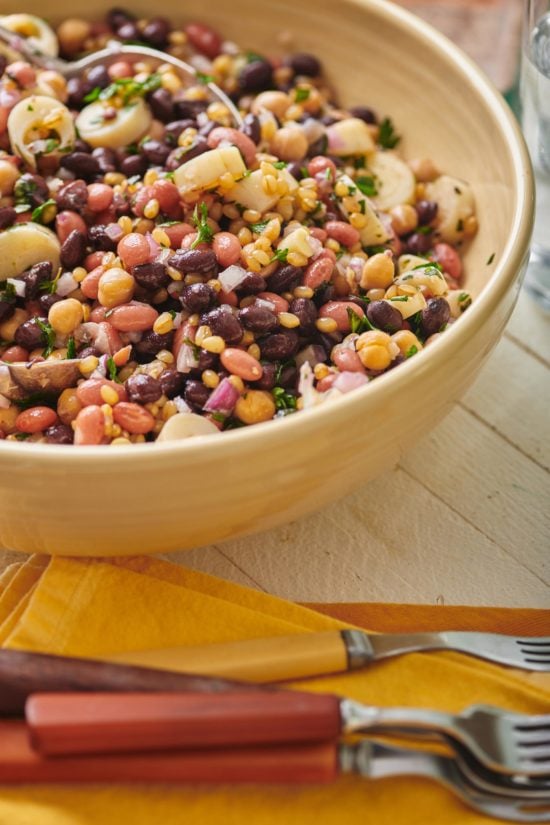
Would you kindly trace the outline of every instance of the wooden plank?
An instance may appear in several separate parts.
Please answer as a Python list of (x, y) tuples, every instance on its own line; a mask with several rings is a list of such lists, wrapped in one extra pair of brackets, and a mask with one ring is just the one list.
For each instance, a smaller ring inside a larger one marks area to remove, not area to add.
[(550, 469), (550, 369), (518, 346), (512, 339), (505, 337), (500, 342), (475, 384), (462, 401), (463, 406), (494, 429), (507, 440), (544, 468)]
[(506, 330), (506, 336), (511, 338), (520, 346), (550, 366), (550, 315), (542, 310), (538, 304), (522, 289), (517, 304)]
[(215, 576), (232, 581), (239, 584), (259, 590), (263, 589), (260, 584), (245, 571), (239, 563), (238, 559), (234, 561), (226, 555), (223, 549), (213, 545), (196, 549), (165, 554), (161, 557), (171, 562), (183, 565), (192, 569), (201, 570)]
[[(460, 513), (469, 524), (473, 525), (547, 585), (550, 580), (550, 514), (548, 506), (550, 499), (550, 475), (464, 409), (457, 407), (432, 434), (402, 459), (401, 465), (411, 476), (419, 481), (437, 498)], [(493, 575), (502, 576), (501, 568), (496, 568)]]
[[(373, 601), (524, 606), (548, 606), (547, 586), (519, 560), (514, 559), (481, 531), (403, 470), (398, 468), (317, 514), (262, 535), (242, 538), (220, 545), (224, 553), (234, 560), (268, 591), (292, 600), (345, 601)], [(207, 565), (199, 562), (200, 568), (210, 572)]]

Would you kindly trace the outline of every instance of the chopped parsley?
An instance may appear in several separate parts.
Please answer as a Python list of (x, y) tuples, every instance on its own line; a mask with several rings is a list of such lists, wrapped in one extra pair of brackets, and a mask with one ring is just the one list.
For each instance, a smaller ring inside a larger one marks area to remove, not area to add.
[(277, 261), (282, 263), (286, 263), (289, 252), (288, 247), (283, 249), (277, 249), (274, 254), (272, 258), (270, 259), (270, 263)]
[(216, 421), (223, 424), (225, 421), (227, 416), (224, 413), (220, 412), (213, 412), (209, 414), (211, 418)]
[(396, 296), (389, 299), (389, 300), (393, 302), (405, 302), (409, 300), (408, 296)]
[(195, 248), (202, 243), (210, 243), (213, 238), (213, 232), (208, 223), (209, 218), (207, 204), (201, 201), (201, 205), (197, 204), (195, 207), (192, 218), (193, 222), (197, 229), (197, 236), (191, 245), (190, 250)]
[(299, 87), (295, 89), (295, 102), (300, 103), (307, 100), (310, 96), (310, 88)]
[(22, 177), (16, 182), (14, 189), (15, 203), (28, 205), (37, 189), (37, 185), (34, 179)]
[(291, 359), (287, 361), (282, 361), (278, 364), (275, 376), (275, 384), (278, 385), (281, 379), (283, 371), (288, 367), (294, 367), (295, 363), (294, 359)]
[(422, 235), (428, 235), (433, 231), (431, 226), (425, 225), (424, 226), (420, 226), (416, 228), (415, 232)]
[(395, 133), (393, 124), (390, 118), (384, 118), (380, 124), (378, 142), (383, 148), (393, 149), (401, 141), (401, 137)]
[(62, 273), (62, 268), (60, 267), (57, 272), (56, 277), (52, 280), (45, 280), (39, 284), (39, 290), (47, 293), (48, 294), (55, 294), (57, 289), (57, 285), (60, 277)]
[(495, 253), (493, 252), (488, 259), (486, 263), (486, 265), (489, 265), (493, 263), (495, 257)]
[(249, 228), (252, 232), (260, 234), (262, 232), (263, 232), (269, 223), (270, 221), (266, 220), (255, 223), (249, 225)]
[(412, 345), (407, 351), (404, 357), (408, 359), (418, 352), (418, 348), (416, 345)]
[(73, 359), (77, 356), (75, 340), (73, 336), (70, 336), (67, 341), (67, 352), (66, 359)]
[(272, 163), (273, 167), (279, 170), (286, 168), (288, 164), (284, 161), (276, 161)]
[(374, 178), (371, 176), (363, 176), (356, 178), (355, 183), (357, 187), (364, 195), (369, 197), (374, 196), (378, 193), (378, 190)]
[(387, 247), (382, 245), (376, 245), (372, 246), (362, 247), (369, 257), (376, 254), (381, 253), (386, 251)]
[(458, 302), (461, 312), (463, 312), (471, 305), (472, 301), (470, 294), (466, 292), (461, 292), (458, 297)]
[(0, 290), (0, 302), (9, 303), (14, 303), (17, 297), (17, 295), (14, 284), (5, 281)]
[(109, 379), (117, 383), (121, 383), (120, 379), (118, 378), (117, 367), (112, 356), (110, 356), (106, 362), (107, 370), (109, 375)]
[(272, 393), (275, 403), (276, 409), (286, 414), (296, 411), (297, 407), (297, 397), (288, 392), (284, 388), (277, 386), (272, 389)]
[(212, 75), (197, 71), (196, 74), (196, 78), (199, 83), (206, 85), (215, 81), (215, 79)]
[(55, 347), (56, 332), (48, 322), (45, 322), (37, 318), (36, 323), (42, 332), (45, 344), (45, 348), (42, 354), (45, 359), (51, 354)]
[(85, 103), (92, 103), (98, 100), (107, 101), (116, 96), (120, 96), (123, 105), (126, 106), (132, 101), (139, 97), (143, 97), (161, 87), (161, 76), (157, 73), (152, 73), (142, 82), (137, 81), (133, 78), (119, 78), (115, 80), (104, 89), (96, 87), (87, 95), (83, 98)]
[(31, 216), (31, 221), (43, 224), (46, 223), (50, 223), (55, 217), (57, 209), (56, 210), (57, 205), (55, 200), (50, 198), (33, 210)]
[(366, 315), (362, 317), (357, 314), (351, 307), (347, 307), (347, 314), (350, 322), (351, 332), (360, 334), (368, 330), (375, 330), (376, 328), (369, 320)]
[(264, 58), (262, 56), (255, 52), (251, 51), (247, 51), (245, 55), (247, 62), (247, 63), (258, 62), (265, 62)]

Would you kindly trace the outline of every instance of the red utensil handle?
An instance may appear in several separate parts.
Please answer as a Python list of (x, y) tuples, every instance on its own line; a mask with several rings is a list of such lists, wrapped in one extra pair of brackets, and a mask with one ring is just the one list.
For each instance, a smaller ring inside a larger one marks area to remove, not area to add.
[(264, 747), (254, 747), (222, 750), (172, 751), (142, 753), (45, 757), (33, 750), (29, 742), (28, 731), (25, 723), (17, 721), (0, 721), (0, 784), (29, 783), (159, 782), (166, 783), (326, 783), (335, 779), (338, 773), (338, 746), (335, 742)]
[(341, 731), (340, 704), (338, 696), (289, 691), (268, 692), (262, 691), (236, 691), (220, 694), (184, 693), (69, 693), (35, 694), (27, 702), (25, 711), (33, 745), (40, 752), (47, 755), (122, 752), (198, 747), (202, 748), (314, 741), (337, 739)]

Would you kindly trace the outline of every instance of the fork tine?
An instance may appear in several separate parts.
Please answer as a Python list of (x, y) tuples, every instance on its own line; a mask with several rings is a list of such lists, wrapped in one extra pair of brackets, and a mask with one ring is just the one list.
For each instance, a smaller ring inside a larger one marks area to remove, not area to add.
[(522, 733), (519, 739), (518, 743), (520, 747), (526, 747), (530, 748), (538, 745), (545, 744), (550, 746), (550, 725), (545, 728), (536, 728), (529, 730), (522, 731)]
[(550, 637), (529, 637), (525, 639), (516, 639), (516, 644), (524, 646), (542, 646), (546, 646), (550, 645)]
[(512, 721), (515, 720), (514, 729), (520, 731), (527, 731), (540, 728), (545, 729), (550, 728), (550, 714), (529, 715), (521, 714), (516, 715), (512, 714)]

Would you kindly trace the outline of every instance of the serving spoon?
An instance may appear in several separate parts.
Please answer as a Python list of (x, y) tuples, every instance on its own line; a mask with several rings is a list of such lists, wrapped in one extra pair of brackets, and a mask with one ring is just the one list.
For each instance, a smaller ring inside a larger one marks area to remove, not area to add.
[[(0, 25), (0, 41), (22, 56), (30, 63), (38, 68), (57, 71), (67, 79), (81, 75), (85, 71), (99, 65), (109, 65), (123, 57), (128, 60), (139, 60), (146, 58), (172, 65), (193, 82), (199, 82), (199, 74), (194, 67), (170, 54), (145, 46), (124, 45), (116, 40), (109, 41), (106, 48), (91, 53), (75, 61), (70, 61), (46, 55), (23, 37)], [(237, 108), (225, 93), (213, 81), (204, 84), (216, 98), (226, 106), (237, 126), (242, 126), (242, 118)]]

